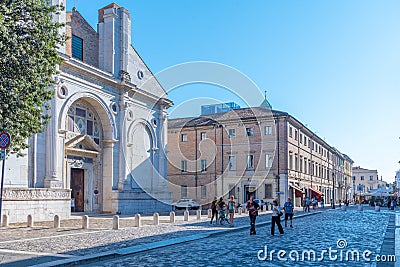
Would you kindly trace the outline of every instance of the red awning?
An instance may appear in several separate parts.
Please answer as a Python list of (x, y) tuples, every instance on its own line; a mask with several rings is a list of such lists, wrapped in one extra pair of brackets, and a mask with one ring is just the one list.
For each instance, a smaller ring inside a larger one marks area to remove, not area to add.
[(311, 196), (313, 197), (317, 197), (325, 195), (320, 191), (314, 188), (310, 187), (309, 189), (313, 190), (312, 191), (312, 192)]
[(302, 197), (303, 193), (303, 190), (300, 188), (294, 185), (290, 185), (290, 187), (292, 187), (295, 191), (295, 197)]

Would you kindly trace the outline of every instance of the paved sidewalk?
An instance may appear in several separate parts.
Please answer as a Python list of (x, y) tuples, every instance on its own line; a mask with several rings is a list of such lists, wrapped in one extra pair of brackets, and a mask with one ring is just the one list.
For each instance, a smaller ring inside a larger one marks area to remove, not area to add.
[[(183, 216), (176, 216), (176, 223), (169, 223), (169, 216), (160, 216), (160, 226), (152, 225), (152, 216), (143, 217), (143, 226), (139, 228), (134, 227), (134, 217), (123, 217), (120, 222), (121, 230), (112, 230), (112, 216), (94, 216), (90, 218), (90, 226), (94, 229), (81, 229), (81, 217), (73, 217), (69, 220), (61, 222), (61, 228), (57, 229), (52, 228), (53, 222), (45, 222), (35, 223), (35, 227), (29, 228), (23, 225), (12, 225), (6, 228), (0, 228), (0, 266), (31, 266), (37, 264), (43, 264), (60, 260), (77, 261), (82, 257), (90, 259), (94, 257), (106, 257), (118, 250), (118, 253), (128, 253), (127, 248), (142, 246), (147, 249), (150, 243), (154, 246), (167, 245), (174, 242), (185, 242), (194, 238), (204, 238), (210, 235), (233, 230), (240, 230), (248, 228), (248, 214), (235, 215), (235, 228), (217, 225), (210, 225), (207, 215), (203, 215), (200, 221), (196, 220), (196, 216), (190, 216), (189, 222), (183, 222)], [(270, 222), (271, 211), (263, 211), (257, 219), (258, 223), (266, 223)], [(304, 212), (297, 211), (298, 216)], [(164, 240), (170, 240), (166, 244)]]

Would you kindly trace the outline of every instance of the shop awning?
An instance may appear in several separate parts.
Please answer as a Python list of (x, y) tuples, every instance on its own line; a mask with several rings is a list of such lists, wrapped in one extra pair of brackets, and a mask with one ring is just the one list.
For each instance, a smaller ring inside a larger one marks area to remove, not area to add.
[(294, 185), (290, 185), (290, 187), (292, 187), (295, 191), (295, 197), (302, 197), (303, 193), (303, 190), (300, 188)]
[(322, 196), (324, 195), (322, 192), (314, 188), (310, 187), (309, 190), (310, 188), (313, 192), (313, 196), (315, 193), (315, 195)]

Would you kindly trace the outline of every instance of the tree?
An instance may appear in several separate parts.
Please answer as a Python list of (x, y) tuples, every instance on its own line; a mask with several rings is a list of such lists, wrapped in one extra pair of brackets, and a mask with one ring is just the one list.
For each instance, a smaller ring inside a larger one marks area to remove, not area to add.
[(0, 131), (8, 131), (13, 139), (9, 150), (22, 156), (22, 150), (28, 147), (26, 140), (34, 134), (44, 131), (45, 126), (49, 119), (48, 111), (50, 107), (47, 102), (54, 97), (54, 91), (48, 87), (55, 83), (53, 77), (57, 72), (57, 65), (61, 63), (57, 48), (65, 42), (65, 36), (59, 35), (59, 29), (64, 25), (52, 22), (52, 15), (60, 11), (64, 7), (56, 6), (51, 6), (49, 0), (0, 0), (0, 7), (0, 125)]

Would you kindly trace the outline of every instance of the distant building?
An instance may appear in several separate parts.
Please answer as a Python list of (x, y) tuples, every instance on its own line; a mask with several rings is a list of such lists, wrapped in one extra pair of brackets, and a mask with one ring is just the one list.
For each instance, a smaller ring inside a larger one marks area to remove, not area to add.
[(378, 171), (377, 170), (373, 170), (362, 168), (360, 166), (354, 167), (353, 168), (353, 172), (352, 176), (353, 188), (354, 196), (357, 197), (361, 196), (362, 193), (365, 193), (378, 188), (381, 187), (387, 187), (382, 183), (384, 182), (379, 179)]
[(260, 107), (234, 109), (224, 112), (210, 114), (197, 117), (182, 118), (169, 120), (168, 140), (169, 145), (168, 158), (168, 178), (171, 183), (170, 190), (174, 201), (183, 198), (195, 198), (203, 204), (210, 203), (213, 198), (222, 196), (227, 197), (233, 195), (238, 203), (242, 203), (248, 200), (251, 195), (268, 202), (278, 198), (282, 204), (290, 196), (293, 200), (296, 206), (300, 206), (302, 201), (306, 197), (312, 197), (323, 198), (326, 204), (330, 203), (331, 197), (336, 200), (345, 199), (350, 182), (353, 162), (350, 158), (328, 144), (295, 118), (288, 113), (271, 109), (269, 102), (265, 98)]
[(228, 102), (230, 103), (225, 103), (206, 105), (202, 105), (201, 108), (201, 115), (204, 115), (216, 113), (221, 113), (226, 112), (230, 110), (237, 109), (241, 108), (240, 107), (239, 105), (233, 102)]

